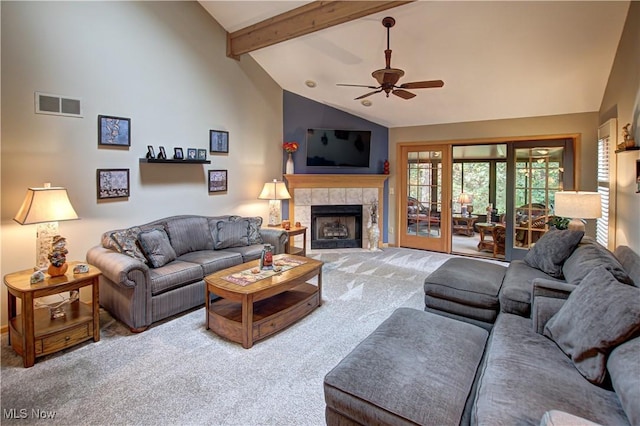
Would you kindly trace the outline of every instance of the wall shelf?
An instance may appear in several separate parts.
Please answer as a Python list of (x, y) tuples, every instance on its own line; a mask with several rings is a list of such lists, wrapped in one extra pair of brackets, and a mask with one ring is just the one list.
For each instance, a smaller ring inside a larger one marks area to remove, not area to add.
[(154, 159), (140, 158), (139, 161), (141, 163), (150, 163), (173, 164), (211, 164), (211, 160), (196, 160), (182, 159), (184, 160), (176, 159)]
[(640, 147), (636, 146), (634, 147), (628, 148), (615, 150), (615, 153), (618, 154), (624, 152), (631, 151), (635, 151), (640, 150)]

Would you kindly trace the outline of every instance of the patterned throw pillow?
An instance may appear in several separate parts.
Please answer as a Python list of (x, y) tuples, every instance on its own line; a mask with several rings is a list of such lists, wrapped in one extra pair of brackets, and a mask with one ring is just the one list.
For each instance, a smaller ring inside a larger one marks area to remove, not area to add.
[(137, 236), (141, 247), (145, 255), (153, 267), (156, 268), (163, 266), (177, 258), (176, 254), (164, 229), (151, 229), (153, 230), (143, 231)]
[(262, 217), (248, 217), (244, 218), (237, 216), (232, 216), (231, 220), (234, 221), (244, 220), (248, 220), (249, 222), (248, 245), (264, 244), (264, 242), (260, 230), (263, 221)]
[(215, 246), (215, 250), (233, 247), (240, 247), (249, 245), (248, 235), (249, 233), (249, 221), (246, 219), (242, 219), (235, 221), (221, 221), (217, 222), (217, 237)]
[(110, 234), (110, 238), (113, 240), (116, 250), (121, 253), (125, 254), (146, 264), (147, 260), (137, 244), (137, 240), (138, 236), (141, 231), (140, 227), (133, 227), (124, 230), (116, 231)]
[(640, 288), (620, 283), (604, 266), (598, 266), (588, 274), (570, 295), (562, 307), (546, 324), (544, 334), (555, 342), (566, 355), (570, 356), (575, 367), (586, 379), (595, 384), (602, 384), (606, 375), (606, 363), (608, 354), (617, 346), (626, 341), (640, 331)]

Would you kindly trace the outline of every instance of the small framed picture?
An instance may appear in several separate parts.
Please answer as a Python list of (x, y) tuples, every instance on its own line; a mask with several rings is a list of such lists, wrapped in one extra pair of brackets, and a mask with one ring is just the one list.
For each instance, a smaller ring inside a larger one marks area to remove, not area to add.
[(174, 148), (174, 159), (178, 159), (181, 160), (184, 158), (183, 153), (183, 152), (182, 148)]
[(119, 146), (131, 146), (130, 118), (113, 117), (112, 116), (98, 115), (98, 145)]
[(206, 149), (198, 149), (197, 152), (197, 159), (200, 160), (206, 160), (206, 153), (207, 155)]
[(229, 153), (229, 132), (225, 131), (214, 130), (210, 130), (210, 153)]
[(192, 160), (196, 160), (197, 158), (197, 150), (193, 148), (188, 148), (187, 151), (187, 159)]
[(160, 145), (159, 150), (160, 151), (157, 157), (159, 159), (167, 159), (167, 157), (165, 149), (162, 145), (161, 147)]
[(146, 155), (146, 158), (149, 159), (156, 159), (155, 154), (153, 146), (149, 145), (148, 146), (148, 151)]
[(130, 196), (129, 169), (97, 169), (97, 198), (100, 199), (121, 198)]
[(208, 170), (208, 183), (209, 193), (224, 192), (228, 191), (228, 179), (227, 170)]

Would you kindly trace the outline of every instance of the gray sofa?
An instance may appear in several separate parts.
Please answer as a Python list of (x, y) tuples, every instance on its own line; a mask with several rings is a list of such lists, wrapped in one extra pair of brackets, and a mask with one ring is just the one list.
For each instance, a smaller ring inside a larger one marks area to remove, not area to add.
[[(613, 254), (589, 239), (585, 240), (557, 265), (555, 273), (551, 275), (532, 266), (537, 261), (514, 262), (507, 268), (503, 284), (499, 291), (500, 311), (492, 327), (487, 330), (458, 314), (445, 316), (433, 312), (401, 308), (362, 342), (325, 377), (326, 421), (331, 425), (382, 424), (560, 425), (593, 423), (611, 425), (640, 425), (640, 256), (627, 247), (619, 246)], [(447, 294), (460, 298), (460, 290), (455, 288)], [(562, 271), (564, 278), (558, 278), (558, 266)]]
[(100, 304), (115, 317), (129, 326), (132, 331), (141, 332), (155, 322), (204, 304), (205, 290), (204, 277), (216, 271), (259, 258), (265, 244), (273, 245), (275, 254), (284, 252), (288, 237), (284, 230), (273, 228), (261, 228), (262, 218), (244, 218), (237, 216), (224, 216), (212, 217), (192, 215), (180, 215), (161, 219), (131, 228), (108, 231), (103, 234), (101, 244), (91, 248), (86, 254), (87, 262), (99, 268), (102, 272), (100, 279)]

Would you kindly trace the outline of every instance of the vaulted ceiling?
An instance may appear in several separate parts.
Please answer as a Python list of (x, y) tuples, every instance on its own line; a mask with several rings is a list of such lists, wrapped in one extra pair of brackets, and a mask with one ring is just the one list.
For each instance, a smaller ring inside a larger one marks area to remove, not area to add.
[[(629, 6), (629, 1), (416, 1), (262, 48), (249, 53), (283, 89), (389, 127), (395, 127), (588, 112), (599, 110)], [(371, 105), (365, 106), (355, 98), (372, 90), (365, 88), (336, 86), (340, 83), (378, 86), (370, 72), (385, 67), (386, 30), (380, 23), (385, 16), (395, 17), (396, 24), (391, 30), (392, 67), (406, 71), (399, 83), (439, 79), (445, 82), (444, 88), (410, 90), (418, 96), (409, 100), (380, 93), (367, 97)], [(203, 7), (230, 33), (309, 3), (296, 1), (200, 1)], [(309, 79), (317, 84), (313, 89), (304, 84)]]

